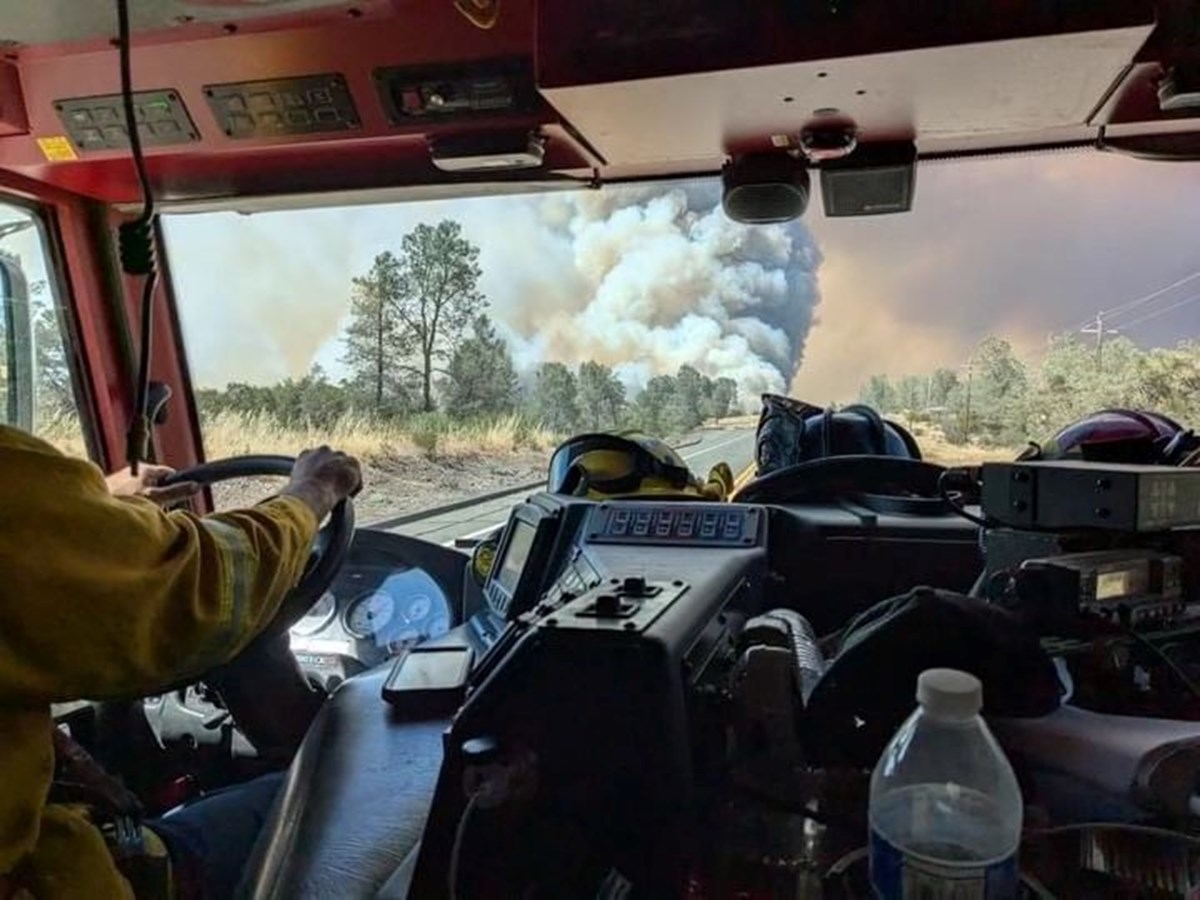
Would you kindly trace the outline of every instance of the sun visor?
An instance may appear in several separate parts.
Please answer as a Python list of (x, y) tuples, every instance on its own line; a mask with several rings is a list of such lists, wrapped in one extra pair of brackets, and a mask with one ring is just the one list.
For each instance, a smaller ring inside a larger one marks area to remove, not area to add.
[[(655, 4), (609, 4), (606, 19), (589, 32), (587, 16), (571, 16), (544, 2), (539, 8), (538, 85), (544, 96), (613, 165), (666, 168), (708, 161), (714, 170), (726, 156), (765, 150), (789, 136), (798, 136), (813, 118), (836, 113), (857, 123), (860, 142), (916, 138), (922, 153), (991, 145), (1012, 134), (1025, 135), (1024, 143), (1042, 143), (1078, 134), (1121, 78), (1154, 28), (1153, 10), (1141, 2), (1089, 7), (1027, 2), (1009, 3), (1002, 18), (980, 8), (955, 14), (952, 22), (905, 12), (903, 28), (895, 28), (895, 5), (865, 2), (848, 7), (842, 17), (795, 19), (747, 10), (732, 34), (715, 27), (704, 32), (703, 52), (697, 49), (702, 22), (685, 35)], [(1048, 18), (1051, 6), (1062, 15)]]

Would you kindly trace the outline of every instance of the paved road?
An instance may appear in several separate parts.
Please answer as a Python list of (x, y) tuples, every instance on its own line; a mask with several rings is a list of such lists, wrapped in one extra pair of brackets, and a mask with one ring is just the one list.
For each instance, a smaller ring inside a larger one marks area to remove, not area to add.
[[(511, 509), (529, 491), (522, 489), (509, 494), (462, 508), (396, 526), (391, 531), (449, 545), (458, 539), (477, 537), (506, 522)], [(736, 475), (753, 461), (754, 431), (713, 429), (699, 432), (684, 441), (679, 451), (694, 472), (704, 476), (712, 466), (721, 461), (728, 462)]]

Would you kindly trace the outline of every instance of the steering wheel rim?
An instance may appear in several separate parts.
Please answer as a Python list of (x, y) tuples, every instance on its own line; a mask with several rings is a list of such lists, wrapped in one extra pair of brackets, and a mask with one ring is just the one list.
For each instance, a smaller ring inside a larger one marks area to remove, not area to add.
[[(265, 640), (286, 632), (312, 607), (329, 588), (348, 554), (355, 530), (355, 513), (352, 501), (348, 498), (337, 503), (324, 525), (320, 525), (310, 553), (310, 557), (300, 581), (284, 599), (277, 614), (256, 640)], [(295, 457), (271, 454), (251, 454), (207, 462), (174, 472), (162, 481), (162, 487), (189, 481), (205, 487), (239, 478), (270, 476), (289, 477), (295, 462)]]

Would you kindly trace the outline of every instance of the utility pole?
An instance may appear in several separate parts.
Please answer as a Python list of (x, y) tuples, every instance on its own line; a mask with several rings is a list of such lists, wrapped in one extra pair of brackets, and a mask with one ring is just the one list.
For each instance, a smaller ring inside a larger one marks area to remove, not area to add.
[(1115, 335), (1121, 332), (1117, 329), (1109, 329), (1104, 326), (1104, 311), (1098, 311), (1093, 324), (1081, 329), (1081, 334), (1095, 335), (1096, 357), (1097, 371), (1102, 370), (1102, 357), (1104, 340), (1106, 335)]

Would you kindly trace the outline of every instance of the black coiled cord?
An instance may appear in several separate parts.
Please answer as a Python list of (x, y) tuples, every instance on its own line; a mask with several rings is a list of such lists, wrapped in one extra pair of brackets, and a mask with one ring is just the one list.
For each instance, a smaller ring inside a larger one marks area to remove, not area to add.
[(969, 467), (949, 468), (939, 476), (937, 484), (938, 491), (946, 506), (959, 516), (983, 529), (993, 527), (995, 523), (984, 516), (978, 516), (966, 509), (957, 493), (968, 494), (978, 490), (978, 474)]
[(156, 257), (153, 228), (153, 221), (140, 217), (134, 221), (122, 223), (118, 229), (119, 253), (122, 270), (130, 275), (154, 275), (156, 271)]
[(123, 271), (132, 276), (144, 276), (140, 313), (139, 362), (133, 402), (133, 414), (127, 438), (127, 458), (132, 474), (137, 474), (139, 463), (149, 455), (151, 425), (148, 414), (153, 328), (153, 299), (157, 276), (155, 262), (154, 203), (137, 124), (132, 85), (131, 44), (128, 0), (116, 0), (118, 24), (120, 79), (126, 129), (128, 134), (132, 158), (142, 193), (143, 207), (137, 219), (120, 225), (118, 231), (119, 257)]

